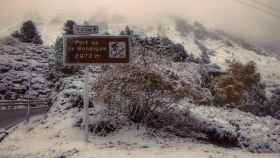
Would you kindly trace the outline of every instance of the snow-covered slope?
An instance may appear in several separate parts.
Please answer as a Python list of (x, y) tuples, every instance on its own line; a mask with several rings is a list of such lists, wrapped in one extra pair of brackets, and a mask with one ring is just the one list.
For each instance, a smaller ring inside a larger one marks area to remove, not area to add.
[(185, 48), (188, 53), (192, 54), (196, 57), (201, 57), (202, 53), (207, 53), (210, 58), (211, 63), (215, 63), (219, 65), (222, 69), (226, 69), (229, 61), (238, 61), (242, 63), (246, 63), (250, 61), (254, 61), (257, 65), (258, 71), (260, 72), (264, 82), (269, 86), (275, 86), (280, 84), (280, 60), (268, 54), (271, 54), (265, 50), (246, 43), (241, 43), (245, 41), (239, 41), (225, 34), (213, 31), (209, 31), (202, 27), (188, 23), (179, 19), (173, 19), (165, 19), (160, 23), (160, 27), (149, 31), (147, 34), (149, 36), (164, 36), (170, 38), (173, 42), (182, 44)]
[[(209, 144), (205, 144), (189, 138), (179, 138), (171, 136), (164, 137), (160, 136), (151, 136), (148, 129), (141, 126), (137, 128), (135, 125), (124, 126), (122, 129), (112, 133), (105, 137), (101, 137), (96, 135), (91, 135), (89, 143), (84, 143), (83, 130), (75, 126), (77, 119), (83, 116), (81, 109), (73, 107), (73, 102), (71, 102), (71, 96), (76, 96), (81, 93), (83, 80), (78, 74), (61, 80), (61, 85), (63, 85), (63, 91), (60, 91), (53, 99), (54, 103), (47, 116), (43, 116), (31, 119), (30, 124), (21, 124), (0, 144), (0, 158), (61, 158), (65, 157), (82, 158), (87, 158), (100, 157), (107, 158), (111, 157), (118, 158), (175, 158), (193, 157), (198, 158), (220, 157), (225, 158), (278, 158), (279, 154), (255, 154), (235, 148), (223, 148)], [(260, 118), (238, 111), (229, 111), (217, 108), (199, 107), (192, 105), (186, 105), (191, 107), (191, 113), (201, 120), (211, 124), (210, 128), (216, 128), (222, 130), (230, 131), (233, 133), (237, 132), (231, 121), (240, 125), (244, 133), (249, 135), (244, 138), (253, 138), (249, 141), (259, 140), (258, 144), (269, 139), (260, 139), (252, 137), (254, 131), (250, 131), (248, 127), (253, 126), (253, 130), (262, 127), (263, 129), (257, 133), (257, 136), (264, 134), (266, 130), (274, 127), (274, 124), (279, 124), (279, 121), (271, 119), (270, 117), (264, 118)], [(103, 104), (95, 103), (95, 107), (90, 109), (90, 118), (95, 119), (101, 109), (105, 108)], [(224, 119), (229, 113), (233, 112), (234, 116)], [(95, 80), (92, 75), (90, 80)], [(245, 121), (240, 121), (244, 118)]]
[(49, 55), (52, 54), (53, 49), (38, 45), (34, 45), (22, 43), (13, 38), (8, 38), (0, 40), (0, 100), (3, 99), (9, 100), (22, 99), (27, 97), (28, 90), (28, 86), (30, 83), (31, 88), (29, 92), (30, 97), (34, 99), (39, 97), (43, 98), (47, 98), (50, 91), (48, 79), (49, 67)]

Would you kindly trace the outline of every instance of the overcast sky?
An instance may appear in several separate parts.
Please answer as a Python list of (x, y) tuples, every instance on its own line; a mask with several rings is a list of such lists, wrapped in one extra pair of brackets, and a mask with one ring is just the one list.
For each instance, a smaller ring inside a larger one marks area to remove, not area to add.
[[(80, 19), (88, 20), (92, 17), (97, 18), (102, 18), (104, 14), (114, 20), (123, 19), (125, 16), (128, 23), (139, 24), (151, 24), (165, 16), (174, 15), (187, 19), (199, 21), (205, 24), (209, 27), (214, 28), (221, 29), (231, 33), (235, 33), (252, 40), (257, 40), (266, 43), (280, 41), (280, 18), (275, 18), (259, 11), (240, 4), (233, 0), (0, 0), (0, 29), (5, 29), (8, 27), (15, 26), (27, 19), (34, 19), (43, 23), (47, 19), (54, 22), (58, 22), (67, 18)], [(277, 9), (280, 16), (280, 0), (258, 0), (272, 6)], [(247, 2), (250, 0), (242, 0)]]

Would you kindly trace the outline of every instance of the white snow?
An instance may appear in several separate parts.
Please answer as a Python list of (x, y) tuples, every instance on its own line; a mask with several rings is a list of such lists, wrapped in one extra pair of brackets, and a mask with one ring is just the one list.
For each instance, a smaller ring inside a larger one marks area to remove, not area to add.
[(0, 158), (55, 158), (63, 155), (72, 158), (107, 158), (111, 157), (118, 158), (170, 158), (183, 158), (187, 157), (204, 158), (214, 157), (229, 158), (253, 158), (279, 158), (279, 154), (254, 154), (236, 149), (224, 149), (208, 144), (200, 144), (187, 139), (181, 139), (171, 138), (167, 139), (150, 137), (145, 135), (145, 128), (141, 127), (138, 131), (135, 127), (126, 127), (116, 133), (105, 137), (91, 136), (89, 143), (84, 142), (83, 133), (79, 128), (73, 128), (73, 118), (76, 112), (75, 110), (70, 110), (60, 115), (56, 114), (52, 116), (51, 112), (46, 120), (42, 117), (33, 118), (30, 124), (21, 124), (0, 146)]

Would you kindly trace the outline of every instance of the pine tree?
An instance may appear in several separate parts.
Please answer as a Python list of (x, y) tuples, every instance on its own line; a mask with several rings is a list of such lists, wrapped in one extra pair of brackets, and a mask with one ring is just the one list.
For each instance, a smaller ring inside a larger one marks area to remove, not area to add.
[(20, 31), (23, 36), (23, 42), (27, 42), (30, 43), (34, 40), (33, 39), (37, 34), (37, 30), (35, 24), (31, 21), (28, 21), (24, 22), (20, 30)]
[(74, 34), (74, 25), (76, 25), (76, 22), (72, 20), (67, 20), (65, 24), (64, 25), (64, 29), (63, 27), (64, 33), (64, 34), (69, 35)]
[(61, 37), (57, 37), (54, 47), (56, 55), (56, 62), (57, 66), (63, 66), (63, 38)]
[(16, 31), (11, 35), (16, 38), (17, 38), (22, 42), (38, 44), (43, 44), (43, 40), (42, 40), (40, 35), (38, 31), (36, 26), (33, 21), (29, 20), (25, 22), (21, 25), (20, 31)]
[(129, 26), (126, 26), (125, 29), (120, 32), (120, 35), (128, 35), (129, 36), (134, 34), (133, 30), (130, 29)]

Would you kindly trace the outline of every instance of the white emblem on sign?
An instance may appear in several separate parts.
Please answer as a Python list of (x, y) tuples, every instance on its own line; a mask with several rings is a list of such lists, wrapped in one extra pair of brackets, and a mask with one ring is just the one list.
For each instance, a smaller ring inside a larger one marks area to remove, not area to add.
[(126, 43), (124, 42), (109, 42), (109, 57), (112, 58), (125, 58), (126, 56)]

